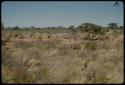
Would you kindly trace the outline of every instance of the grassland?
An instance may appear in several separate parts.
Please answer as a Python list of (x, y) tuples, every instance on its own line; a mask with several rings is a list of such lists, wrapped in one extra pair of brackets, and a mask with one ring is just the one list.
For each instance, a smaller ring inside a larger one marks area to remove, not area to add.
[(124, 74), (123, 67), (123, 50), (123, 30), (111, 30), (105, 31), (101, 34), (102, 33), (95, 33), (84, 32), (78, 31), (72, 32), (69, 30), (57, 31), (49, 29), (50, 30), (2, 30), (2, 82), (5, 83), (52, 83), (57, 84), (76, 83), (80, 83), (84, 84), (89, 83), (96, 83), (94, 84), (101, 83), (123, 83), (124, 76), (122, 75)]

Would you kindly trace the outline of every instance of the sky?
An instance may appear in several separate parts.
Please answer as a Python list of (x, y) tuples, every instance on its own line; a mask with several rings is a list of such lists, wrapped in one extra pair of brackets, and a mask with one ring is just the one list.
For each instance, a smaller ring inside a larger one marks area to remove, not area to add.
[(107, 26), (108, 23), (118, 23), (118, 25), (123, 25), (124, 15), (124, 6), (123, 2), (118, 1), (119, 6), (116, 6), (114, 7), (115, 2), (113, 1), (5, 1), (3, 2), (2, 3), (2, 22), (4, 23), (5, 27), (12, 27), (16, 26), (23, 27), (28, 27), (33, 26), (37, 27), (58, 26), (62, 26), (67, 27), (73, 25), (76, 27), (81, 24), (84, 23), (88, 22), (96, 24), (102, 26)]

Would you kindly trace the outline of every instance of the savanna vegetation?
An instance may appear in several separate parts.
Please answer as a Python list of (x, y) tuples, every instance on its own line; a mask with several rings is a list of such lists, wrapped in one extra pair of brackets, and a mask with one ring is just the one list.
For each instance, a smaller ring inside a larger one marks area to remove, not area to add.
[(37, 27), (21, 28), (18, 26), (5, 28), (3, 23), (2, 22), (1, 29), (1, 34), (2, 50), (1, 55), (2, 53), (2, 60), (1, 58), (2, 64), (1, 63), (2, 69), (2, 82), (5, 83), (17, 83), (15, 84), (24, 83), (52, 83), (56, 84), (77, 83), (88, 84), (92, 83), (96, 84), (101, 83), (99, 84), (106, 83), (123, 83), (124, 76), (123, 65), (123, 37), (124, 39), (123, 34), (124, 30), (123, 26), (118, 26), (117, 23), (109, 23), (107, 27), (104, 27), (100, 26), (90, 23), (84, 23), (76, 27), (72, 25), (67, 28), (61, 26), (57, 27), (35, 28)]

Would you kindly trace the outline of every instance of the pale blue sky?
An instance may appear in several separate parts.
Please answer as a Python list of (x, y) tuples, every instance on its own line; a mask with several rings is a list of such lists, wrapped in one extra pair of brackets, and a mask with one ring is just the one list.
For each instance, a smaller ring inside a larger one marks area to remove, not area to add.
[(67, 27), (68, 26), (73, 25), (77, 26), (83, 23), (88, 22), (103, 26), (107, 26), (108, 23), (113, 22), (118, 23), (118, 25), (123, 25), (124, 16), (123, 8), (124, 6), (122, 2), (118, 2), (119, 6), (114, 7), (114, 1), (99, 1), (101, 2), (95, 1), (26, 1), (6, 1), (2, 2), (2, 21), (8, 28), (8, 26), (12, 27), (17, 25), (21, 27), (25, 27), (34, 26), (38, 27), (55, 26), (63, 26)]

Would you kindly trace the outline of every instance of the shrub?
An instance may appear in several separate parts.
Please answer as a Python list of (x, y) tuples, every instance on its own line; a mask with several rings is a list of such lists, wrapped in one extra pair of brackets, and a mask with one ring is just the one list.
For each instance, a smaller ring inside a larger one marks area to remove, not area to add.
[(102, 27), (91, 23), (85, 23), (83, 24), (82, 24), (78, 27), (79, 31), (84, 32), (96, 33), (100, 32)]
[(11, 29), (16, 30), (21, 29), (17, 26), (16, 26)]

